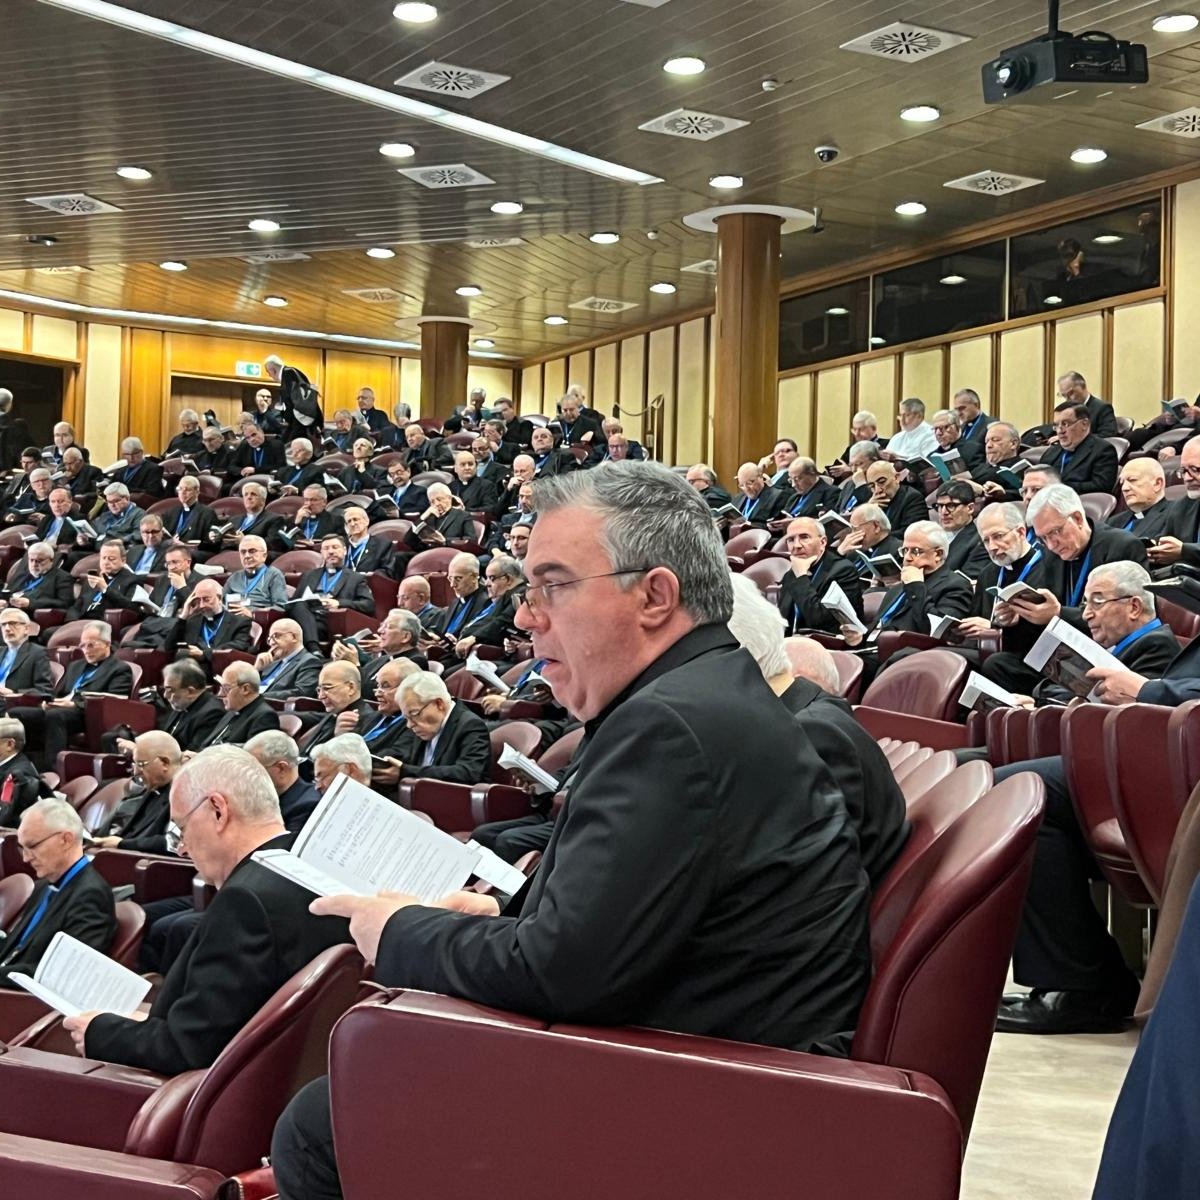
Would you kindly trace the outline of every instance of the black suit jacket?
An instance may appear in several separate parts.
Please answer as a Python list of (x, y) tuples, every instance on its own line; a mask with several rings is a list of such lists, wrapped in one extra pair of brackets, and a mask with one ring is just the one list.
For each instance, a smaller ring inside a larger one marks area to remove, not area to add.
[[(390, 918), (380, 945), (375, 977), (381, 984), (441, 992), (554, 1021), (636, 1025), (802, 1049), (854, 1028), (871, 970), (867, 941), (867, 881), (858, 857), (857, 838), (840, 793), (812, 745), (723, 624), (695, 628), (660, 656), (603, 712), (590, 721), (574, 775), (538, 873), (499, 918), (466, 917), (412, 905)], [(669, 882), (664, 885), (662, 847), (672, 846)], [(737, 696), (737, 705), (713, 704), (717, 695)], [(787, 780), (787, 803), (780, 803), (779, 780)]]
[(128, 566), (124, 567), (109, 579), (107, 586), (103, 592), (93, 591), (85, 576), (80, 581), (80, 590), (75, 604), (68, 610), (67, 621), (86, 618), (102, 620), (105, 610), (113, 608), (132, 608), (136, 607), (131, 597), (132, 593), (139, 583), (138, 578)]
[(315, 696), (319, 673), (324, 661), (320, 657), (301, 648), (268, 682), (265, 678), (272, 670), (271, 666), (265, 667), (259, 674), (264, 677), (262, 694), (273, 700), (287, 699), (299, 696)]
[(505, 432), (502, 438), (502, 444), (512, 450), (512, 457), (519, 453), (527, 452), (530, 447), (533, 429), (532, 422), (518, 417), (506, 425)]
[(246, 442), (241, 442), (233, 452), (228, 468), (239, 474), (247, 467), (252, 467), (254, 474), (273, 474), (284, 465), (286, 456), (283, 442), (277, 438), (266, 438), (261, 446), (257, 448), (261, 453), (256, 457), (255, 449)]
[[(400, 758), (407, 745), (411, 742), (406, 722), (402, 719), (394, 720), (395, 714), (376, 713), (372, 715), (367, 725), (361, 731), (370, 752), (373, 756), (382, 757), (388, 756)], [(373, 737), (368, 737), (375, 729), (382, 729), (380, 733)]]
[(39, 798), (42, 792), (42, 785), (37, 766), (23, 753), (18, 753), (0, 767), (0, 789), (10, 777), (12, 784), (9, 801), (0, 805), (0, 826), (15, 826), (23, 812)]
[(948, 464), (953, 475), (963, 471), (972, 472), (985, 463), (986, 459), (984, 446), (982, 442), (971, 439), (965, 440), (960, 437), (947, 451), (943, 451), (939, 448), (932, 451), (926, 456), (930, 461), (947, 453), (958, 452), (962, 460), (961, 465), (957, 463)]
[(959, 530), (953, 538), (947, 553), (947, 565), (951, 571), (960, 571), (972, 580), (976, 580), (983, 569), (991, 561), (982, 543), (976, 526), (972, 523)]
[[(895, 585), (887, 590), (882, 600), (876, 624), (882, 629), (930, 634), (929, 616), (933, 614), (963, 618), (970, 613), (973, 596), (973, 591), (969, 582), (944, 564), (919, 582)], [(880, 624), (896, 600), (903, 600), (885, 622)]]
[(219, 699), (210, 692), (202, 692), (188, 709), (177, 711), (171, 710), (162, 727), (163, 731), (173, 736), (183, 751), (196, 751), (206, 744), (213, 731), (226, 714), (224, 707)]
[(306, 487), (313, 483), (323, 484), (325, 469), (312, 460), (303, 466), (290, 465), (285, 462), (273, 475), (274, 481), (280, 488), (290, 486), (301, 492)]
[[(1086, 559), (1089, 573), (1102, 564), (1119, 561), (1131, 561), (1144, 566), (1148, 563), (1146, 551), (1136, 536), (1105, 526), (1096, 526), (1089, 519), (1088, 524), (1092, 531), (1090, 543), (1078, 557), (1068, 562), (1048, 550), (1045, 555), (1044, 586), (1054, 594), (1064, 606), (1081, 605), (1083, 590), (1080, 586), (1080, 576)], [(1077, 606), (1074, 613), (1064, 612), (1063, 617), (1078, 625), (1082, 624)]]
[(807, 575), (798, 575), (791, 569), (782, 579), (777, 603), (790, 635), (801, 630), (820, 630), (837, 635), (841, 622), (833, 611), (822, 606), (820, 602), (834, 581), (844, 590), (861, 621), (863, 615), (862, 588), (856, 564), (829, 548), (813, 566)]
[(347, 546), (347, 562), (353, 570), (362, 575), (368, 575), (376, 571), (387, 572), (392, 568), (394, 556), (394, 546), (389, 538), (378, 535), (369, 535), (365, 543), (360, 547)]
[[(428, 527), (440, 533), (449, 541), (461, 539), (473, 540), (475, 536), (475, 528), (470, 514), (461, 508), (450, 508), (442, 517), (432, 516), (426, 521)], [(429, 548), (411, 528), (405, 536), (405, 544), (418, 551)]]
[(904, 796), (878, 743), (853, 716), (849, 706), (807, 679), (798, 678), (779, 697), (811, 740), (819, 756), (830, 770), (844, 798), (850, 817), (857, 829), (862, 861), (872, 886), (876, 887), (904, 847), (910, 832)]
[[(375, 609), (375, 601), (364, 574), (355, 571), (346, 566), (328, 594), (337, 599), (341, 608), (354, 610), (367, 614), (373, 613)], [(302, 595), (307, 587), (316, 594), (320, 594), (326, 573), (324, 567), (309, 570), (301, 576), (296, 589), (296, 595)]]
[(1000, 471), (1010, 470), (1013, 465), (1021, 461), (1022, 456), (1018, 454), (994, 464), (984, 461), (974, 468), (971, 473), (974, 480), (981, 484), (992, 482), (997, 484), (1004, 489), (1003, 501), (1017, 502), (1021, 499), (1019, 489), (1011, 486), (1011, 480), (1005, 480), (1000, 477)]
[(740, 492), (733, 502), (742, 514), (742, 519), (750, 526), (764, 528), (768, 521), (772, 521), (780, 517), (781, 512), (794, 496), (794, 492), (789, 495), (777, 488), (766, 486), (754, 500), (747, 505), (748, 496)]
[(126, 485), (131, 493), (147, 493), (157, 497), (163, 495), (162, 472), (159, 464), (148, 459), (144, 459), (136, 468), (117, 469), (108, 475), (110, 481), (121, 482)]
[[(302, 749), (306, 755), (315, 747), (337, 735), (335, 727), (339, 712), (326, 712), (321, 715), (302, 737)], [(357, 716), (357, 724), (353, 732), (362, 733), (373, 720), (375, 713), (374, 707), (361, 699), (341, 711), (353, 710)]]
[(1085, 404), (1091, 417), (1091, 432), (1099, 438), (1118, 436), (1114, 405), (1090, 394)]
[[(1144, 635), (1115, 655), (1119, 661), (1130, 670), (1149, 679), (1156, 679), (1162, 676), (1180, 652), (1180, 643), (1168, 626), (1163, 626)], [(1057, 701), (1068, 704), (1075, 699), (1075, 694), (1069, 689), (1050, 680), (1043, 680), (1034, 688), (1032, 695), (1038, 703)]]
[(465, 613), (452, 632), (454, 637), (461, 636), (466, 625), (473, 621), (489, 602), (486, 589), (481, 585), (463, 601), (456, 596), (453, 601), (444, 611), (437, 622), (424, 622), (426, 627), (438, 633), (447, 633), (451, 624), (465, 606)]
[(365, 661), (360, 661), (360, 672), (362, 696), (366, 699), (373, 701), (376, 697), (376, 677), (384, 665), (398, 659), (410, 659), (422, 670), (428, 670), (429, 666), (427, 656), (419, 651), (413, 650), (396, 655), (382, 654)]
[(202, 748), (213, 745), (226, 744), (241, 745), (260, 732), (279, 730), (280, 725), (278, 715), (268, 702), (260, 696), (237, 712), (226, 711), (221, 719), (213, 728)]
[(997, 419), (981, 411), (968, 428), (963, 427), (959, 440), (977, 441), (982, 445), (985, 439), (987, 427)]
[[(395, 501), (395, 489), (390, 487), (390, 482), (385, 479), (379, 486), (379, 490), (386, 490), (391, 503), (400, 514), (419, 514), (425, 511), (429, 503), (426, 488), (410, 483), (400, 497), (399, 501)], [(379, 511), (372, 519), (390, 519), (385, 517), (382, 510), (386, 509), (390, 513), (391, 509), (386, 499), (373, 502), (372, 509), (378, 507)]]
[(132, 688), (132, 672), (129, 664), (118, 658), (115, 653), (111, 653), (99, 663), (95, 674), (90, 677), (78, 693), (74, 690), (76, 683), (90, 667), (82, 657), (70, 662), (55, 689), (55, 695), (59, 697), (74, 696), (77, 705), (82, 707), (86, 699), (83, 693), (107, 693), (128, 698)]
[(170, 785), (142, 793), (131, 799), (128, 809), (123, 805), (110, 824), (108, 832), (121, 838), (117, 848), (142, 853), (167, 854), (166, 834), (169, 818)]
[(456, 476), (450, 486), (452, 493), (460, 498), (468, 511), (492, 511), (499, 500), (496, 487), (490, 478), (474, 476), (465, 484)]
[(199, 542), (207, 545), (209, 532), (216, 521), (216, 515), (212, 508), (202, 503), (195, 503), (185, 516), (182, 504), (176, 504), (162, 513), (163, 526), (167, 537), (182, 542)]
[(50, 880), (39, 880), (7, 937), (0, 940), (0, 987), (14, 987), (9, 975), (14, 972), (32, 975), (55, 934), (62, 931), (100, 952), (107, 952), (116, 933), (117, 925), (112, 888), (90, 864), (70, 881), (66, 888), (52, 897), (46, 910), (25, 944), (18, 949), (16, 945), (50, 885)]
[(283, 549), (283, 544), (277, 536), (284, 528), (284, 517), (263, 509), (245, 529), (240, 526), (248, 514), (236, 515), (232, 517), (233, 524), (228, 532), (232, 535), (240, 533), (244, 536), (259, 536), (266, 542), (269, 550), (276, 551)]
[(1115, 513), (1108, 518), (1106, 522), (1107, 527), (1130, 533), (1140, 539), (1145, 538), (1154, 539), (1170, 534), (1170, 523), (1173, 511), (1172, 502), (1165, 500), (1160, 501), (1139, 515), (1127, 510)]
[(1191, 500), (1185, 496), (1171, 502), (1164, 532), (1181, 540), (1184, 544), (1180, 561), (1193, 566), (1200, 566), (1200, 500)]
[(107, 484), (107, 477), (95, 466), (86, 462), (76, 476), (59, 481), (60, 485), (66, 485), (74, 498), (94, 497), (101, 488)]
[(164, 457), (193, 457), (204, 450), (202, 430), (198, 428), (192, 432), (180, 432), (170, 439), (164, 451)]
[(560, 474), (577, 469), (579, 465), (571, 451), (555, 447), (540, 458), (530, 452), (535, 462), (535, 477), (541, 478)]
[(219, 477), (227, 475), (235, 470), (235, 460), (239, 447), (231, 444), (224, 444), (212, 453), (205, 450), (193, 456), (197, 468), (203, 473), (211, 474)]
[(328, 534), (344, 534), (343, 523), (337, 512), (326, 509), (316, 517), (304, 522), (299, 522), (294, 518), (289, 518), (285, 523), (288, 533), (293, 528), (298, 530), (294, 540), (312, 542), (318, 544)]
[(1058, 470), (1063, 483), (1071, 487), (1079, 494), (1092, 493), (1112, 493), (1116, 485), (1118, 470), (1117, 452), (1113, 446), (1093, 431), (1072, 451), (1066, 451), (1059, 447), (1043, 458), (1042, 463)]
[[(53, 691), (53, 683), (46, 651), (34, 641), (28, 640), (19, 647), (11, 669), (2, 685), (15, 692), (39, 694), (49, 696)], [(0, 643), (0, 662), (7, 652), (7, 647)]]
[(279, 796), (281, 814), (288, 833), (298, 833), (320, 800), (320, 794), (311, 782), (299, 778)]
[[(306, 911), (313, 894), (246, 857), (230, 873), (171, 966), (144, 1022), (113, 1014), (100, 1014), (87, 1028), (85, 1056), (140, 1067), (167, 1075), (210, 1066), (227, 1044), (288, 979), (328, 947), (349, 941), (348, 923), (340, 917), (314, 917)], [(268, 841), (263, 848), (285, 848), (292, 839), (286, 834)]]
[(27, 563), (23, 561), (14, 573), (7, 587), (11, 593), (23, 592), (30, 599), (30, 611), (41, 608), (62, 610), (69, 609), (75, 604), (75, 581), (68, 571), (56, 566), (52, 568), (41, 577), (42, 582), (30, 589), (32, 577), (29, 573)]
[(487, 611), (491, 604), (490, 600), (459, 628), (459, 637), (469, 636), (484, 644), (495, 646), (502, 646), (507, 631), (512, 628), (515, 616), (515, 605), (511, 594), (501, 597), (492, 611)]
[(206, 666), (211, 664), (213, 652), (222, 649), (250, 651), (252, 619), (224, 610), (218, 627), (210, 642), (205, 641), (204, 634), (205, 614), (197, 612), (185, 620), (180, 641), (184, 646), (195, 646), (203, 652), (202, 664)]
[(170, 542), (165, 539), (159, 543), (145, 568), (141, 568), (141, 557), (148, 548), (140, 541), (133, 542), (128, 548), (128, 566), (140, 577), (151, 574), (158, 574), (165, 570), (165, 557), (170, 547)]
[(783, 505), (792, 517), (800, 516), (815, 517), (830, 509), (836, 509), (839, 493), (836, 487), (820, 479), (810, 490), (802, 496), (793, 490), (781, 485), (779, 489), (783, 499)]
[[(64, 518), (54, 544), (65, 547), (74, 546), (77, 535), (77, 528), (76, 523), (70, 515)], [(38, 541), (45, 541), (49, 537), (56, 518), (53, 513), (47, 512), (38, 522), (35, 536)]]
[(395, 754), (404, 764), (401, 770), (401, 778), (422, 778), (469, 784), (482, 782), (487, 774), (491, 758), (489, 733), (485, 722), (460, 703), (456, 701), (439, 734), (432, 762), (422, 766), (428, 745), (409, 730), (399, 739)]
[(21, 451), (32, 443), (32, 436), (25, 420), (9, 412), (0, 415), (0, 470), (8, 470), (19, 466)]
[(930, 513), (924, 497), (913, 488), (902, 484), (896, 494), (886, 505), (882, 505), (891, 525), (891, 533), (901, 540), (907, 527), (916, 522), (930, 519)]

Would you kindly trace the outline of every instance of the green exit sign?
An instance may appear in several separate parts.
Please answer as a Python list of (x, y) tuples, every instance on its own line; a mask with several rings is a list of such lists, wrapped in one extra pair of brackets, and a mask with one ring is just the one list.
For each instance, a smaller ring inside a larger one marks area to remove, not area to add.
[(263, 373), (262, 365), (256, 362), (238, 361), (235, 365), (235, 374), (240, 377), (255, 378), (261, 378)]

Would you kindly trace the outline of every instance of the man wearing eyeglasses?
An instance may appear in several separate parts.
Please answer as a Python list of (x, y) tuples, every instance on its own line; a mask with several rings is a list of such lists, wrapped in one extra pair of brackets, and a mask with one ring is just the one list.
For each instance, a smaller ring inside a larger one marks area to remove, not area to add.
[(217, 723), (202, 748), (225, 744), (243, 744), (258, 733), (279, 729), (279, 715), (261, 695), (261, 681), (258, 671), (250, 664), (243, 662), (230, 663), (218, 679), (218, 694), (226, 710), (226, 715)]
[(814, 519), (801, 516), (788, 523), (786, 536), (790, 570), (782, 579), (778, 599), (778, 608), (785, 621), (788, 635), (803, 629), (818, 629), (836, 635), (839, 625), (837, 615), (820, 603), (835, 582), (842, 590), (861, 619), (862, 615), (862, 587), (856, 564), (829, 549), (824, 527)]
[(947, 409), (936, 412), (930, 421), (938, 444), (936, 449), (928, 456), (931, 460), (936, 457), (942, 457), (952, 475), (972, 472), (985, 462), (983, 441), (966, 440), (962, 437), (958, 415), (952, 410)]
[(1057, 470), (1063, 483), (1073, 488), (1078, 494), (1097, 493), (1113, 493), (1116, 484), (1118, 465), (1117, 452), (1111, 443), (1092, 432), (1091, 416), (1085, 405), (1065, 402), (1054, 409), (1054, 426), (1058, 439), (1058, 450), (1046, 456), (1045, 462)]
[(133, 753), (134, 778), (141, 788), (119, 805), (112, 818), (93, 840), (97, 848), (126, 850), (156, 854), (168, 854), (167, 832), (171, 783), (183, 764), (180, 746), (172, 736), (160, 731), (152, 731), (135, 738)]
[(1178, 561), (1191, 566), (1200, 566), (1200, 438), (1185, 443), (1180, 457), (1180, 474), (1186, 490), (1186, 495), (1170, 503), (1170, 509), (1166, 521), (1166, 530), (1147, 551), (1153, 566), (1166, 566)]
[(23, 860), (32, 868), (37, 880), (34, 890), (6, 935), (0, 933), (0, 987), (15, 987), (10, 978), (14, 972), (32, 975), (54, 936), (61, 931), (98, 951), (106, 953), (116, 933), (117, 925), (112, 888), (94, 869), (83, 851), (84, 827), (75, 809), (65, 800), (52, 797), (36, 801), (21, 817), (16, 836), (17, 846)]
[(958, 572), (974, 582), (989, 560), (975, 525), (975, 492), (968, 481), (950, 481), (941, 485), (937, 491), (934, 508), (937, 521), (951, 539), (945, 563), (949, 570)]
[(315, 693), (326, 710), (324, 715), (317, 717), (301, 741), (301, 748), (307, 753), (320, 744), (343, 733), (362, 732), (374, 716), (371, 706), (361, 697), (361, 680), (359, 668), (350, 662), (338, 660), (328, 663), (321, 669)]
[(1056, 385), (1058, 394), (1063, 402), (1086, 407), (1093, 431), (1100, 439), (1119, 435), (1113, 405), (1093, 395), (1090, 390), (1084, 377), (1079, 372), (1069, 372), (1057, 378)]
[(407, 734), (399, 740), (395, 753), (401, 763), (400, 778), (421, 778), (468, 784), (480, 783), (486, 776), (490, 761), (490, 738), (485, 722), (451, 697), (442, 678), (430, 672), (419, 671), (408, 675), (400, 685), (398, 701), (407, 725)]
[(71, 608), (75, 602), (74, 580), (69, 572), (56, 565), (54, 548), (44, 542), (35, 542), (27, 549), (25, 561), (15, 570), (8, 583), (9, 593), (7, 605), (25, 610), (46, 608), (64, 610)]
[[(1173, 514), (1177, 511), (1165, 497), (1165, 475), (1162, 465), (1151, 457), (1132, 458), (1121, 467), (1118, 484), (1126, 507), (1108, 518), (1109, 527), (1123, 530), (1143, 540), (1156, 540), (1168, 532), (1168, 526)], [(1156, 559), (1151, 546), (1146, 549), (1152, 562)], [(1196, 504), (1192, 509), (1200, 509)]]
[(3, 640), (3, 649), (0, 653), (0, 697), (30, 693), (50, 695), (53, 689), (53, 682), (46, 651), (31, 638), (39, 631), (20, 608), (0, 609), (0, 636)]
[(866, 483), (870, 490), (870, 502), (886, 510), (893, 535), (901, 537), (909, 525), (927, 519), (927, 509), (923, 496), (913, 488), (901, 483), (893, 464), (879, 461), (871, 464), (866, 473)]

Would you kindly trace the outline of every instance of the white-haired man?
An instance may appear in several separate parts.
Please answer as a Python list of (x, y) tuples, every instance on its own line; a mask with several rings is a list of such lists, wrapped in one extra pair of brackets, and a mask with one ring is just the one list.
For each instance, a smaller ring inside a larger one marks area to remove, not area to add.
[(120, 450), (125, 465), (109, 473), (111, 478), (122, 483), (132, 492), (143, 493), (156, 497), (162, 497), (163, 491), (162, 470), (160, 465), (146, 457), (144, 446), (139, 438), (130, 436), (122, 440)]
[(284, 422), (291, 427), (319, 430), (324, 425), (324, 417), (319, 401), (319, 393), (300, 369), (285, 364), (278, 354), (271, 354), (264, 361), (264, 366), (271, 379), (279, 385), (279, 397), (283, 407)]
[(399, 685), (398, 706), (406, 721), (406, 733), (397, 742), (394, 756), (400, 760), (400, 778), (420, 778), (470, 784), (483, 782), (490, 763), (490, 739), (486, 725), (481, 719), (452, 697), (441, 677), (430, 672), (419, 671), (406, 676)]
[(421, 515), (420, 520), (405, 536), (405, 544), (415, 551), (437, 546), (444, 546), (454, 539), (474, 539), (475, 529), (470, 515), (453, 495), (449, 487), (441, 483), (433, 483), (427, 488), (428, 506)]
[(201, 422), (199, 413), (191, 407), (180, 410), (179, 416), (180, 432), (171, 438), (164, 451), (164, 457), (190, 456), (201, 452), (203, 448)]
[(273, 478), (279, 486), (281, 495), (296, 495), (302, 492), (309, 484), (322, 481), (324, 474), (324, 468), (313, 462), (314, 450), (312, 441), (306, 437), (300, 437), (292, 440), (289, 447), (288, 461), (276, 471)]

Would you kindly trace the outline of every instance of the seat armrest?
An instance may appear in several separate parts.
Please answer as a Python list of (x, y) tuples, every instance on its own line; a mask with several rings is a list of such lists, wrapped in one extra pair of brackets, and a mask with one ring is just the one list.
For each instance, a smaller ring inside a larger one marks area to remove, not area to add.
[(889, 736), (902, 741), (914, 740), (935, 750), (961, 748), (970, 744), (968, 731), (965, 725), (904, 713), (858, 705), (854, 707), (855, 716), (874, 738)]
[(436, 826), (446, 832), (474, 829), (476, 824), (472, 800), (472, 785), (445, 782), (439, 780), (417, 779), (402, 781), (401, 803), (415, 811), (427, 814)]
[(186, 870), (189, 883), (181, 890), (163, 893), (163, 895), (175, 895), (186, 894), (190, 885), (190, 878), (196, 871), (189, 860), (164, 856), (148, 855), (144, 852), (115, 849), (96, 849), (93, 853), (93, 863), (99, 875), (111, 886), (138, 885), (139, 869), (143, 863), (160, 863), (167, 869)]
[(330, 638), (344, 638), (365, 629), (376, 630), (380, 622), (378, 616), (365, 614), (353, 609), (337, 609), (327, 613), (327, 625)]
[(530, 795), (521, 789), (503, 784), (477, 784), (472, 787), (471, 799), (473, 812), (476, 819), (472, 829), (479, 824), (516, 819), (528, 816), (533, 812)]
[(173, 857), (141, 856), (134, 867), (135, 900), (144, 906), (148, 902), (172, 897), (191, 896), (193, 884), (196, 874), (192, 861)]
[(6, 990), (0, 991), (0, 1042), (10, 1041), (25, 1028), (47, 1015), (50, 1011), (47, 1005), (30, 994), (21, 990)]
[(924, 650), (944, 647), (945, 642), (925, 634), (909, 631), (885, 630), (880, 633), (877, 643), (878, 662), (882, 665), (893, 654), (902, 649)]

